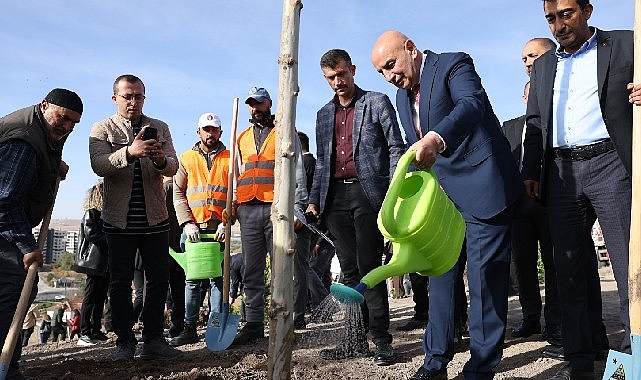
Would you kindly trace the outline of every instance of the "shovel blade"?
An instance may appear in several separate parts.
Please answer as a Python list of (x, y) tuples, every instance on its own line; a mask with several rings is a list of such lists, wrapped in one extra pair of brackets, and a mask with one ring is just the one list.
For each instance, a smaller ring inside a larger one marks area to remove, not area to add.
[(222, 351), (228, 348), (232, 343), (236, 335), (240, 319), (240, 315), (229, 313), (229, 304), (223, 304), (222, 309), (220, 313), (213, 313), (208, 322), (205, 338), (207, 348), (212, 351)]
[(618, 352), (610, 349), (607, 359), (606, 366), (603, 377), (603, 380), (617, 379), (626, 380), (631, 380), (635, 379), (633, 376), (633, 356), (629, 354)]
[(632, 355), (611, 350), (609, 352), (603, 377), (603, 380), (641, 380), (641, 336), (633, 334), (631, 335)]
[(4, 363), (0, 364), (0, 380), (5, 380), (8, 372), (9, 366), (9, 364), (7, 363)]

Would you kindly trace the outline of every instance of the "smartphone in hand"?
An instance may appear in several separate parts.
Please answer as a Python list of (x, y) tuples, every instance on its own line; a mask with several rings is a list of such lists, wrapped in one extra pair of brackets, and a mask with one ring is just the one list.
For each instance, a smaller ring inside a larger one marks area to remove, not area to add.
[(146, 127), (141, 138), (143, 140), (148, 140), (152, 139), (157, 140), (157, 129), (149, 126), (147, 127)]

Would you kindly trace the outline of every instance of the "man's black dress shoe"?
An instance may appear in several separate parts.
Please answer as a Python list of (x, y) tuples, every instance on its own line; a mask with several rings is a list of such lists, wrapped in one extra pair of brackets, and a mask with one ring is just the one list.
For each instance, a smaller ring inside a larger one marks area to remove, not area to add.
[(412, 318), (405, 323), (405, 324), (400, 326), (396, 328), (396, 330), (401, 331), (409, 331), (417, 329), (425, 329), (427, 324), (427, 320), (421, 320)]
[(542, 356), (549, 358), (561, 360), (565, 360), (564, 351), (562, 347), (560, 348), (547, 348), (542, 350), (541, 352)]
[(411, 377), (410, 376), (409, 380), (447, 380), (447, 374), (446, 370), (438, 372), (428, 370), (422, 367), (420, 367), (416, 373)]
[(548, 380), (592, 380), (596, 379), (594, 371), (582, 371), (574, 370), (569, 363), (563, 367), (553, 376)]
[(524, 321), (512, 331), (512, 337), (521, 338), (526, 338), (534, 334), (541, 334), (541, 326), (539, 322), (527, 323)]
[(390, 343), (381, 343), (376, 345), (374, 356), (374, 363), (379, 366), (385, 366), (390, 365), (395, 363), (395, 357), (393, 349)]
[[(548, 348), (541, 351), (542, 355), (545, 357), (562, 360), (566, 360), (562, 346), (561, 348)], [(605, 360), (607, 356), (607, 352), (603, 351), (596, 351), (594, 361), (601, 361)]]
[(563, 345), (561, 329), (559, 325), (549, 324), (545, 326), (545, 327), (542, 333), (542, 338), (552, 345), (558, 347), (562, 347)]

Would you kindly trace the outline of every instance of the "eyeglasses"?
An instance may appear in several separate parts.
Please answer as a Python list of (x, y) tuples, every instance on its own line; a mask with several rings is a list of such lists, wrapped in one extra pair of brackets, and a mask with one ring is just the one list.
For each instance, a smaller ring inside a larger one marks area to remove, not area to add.
[(141, 94), (129, 94), (121, 95), (123, 94), (118, 94), (116, 95), (124, 99), (129, 102), (134, 100), (138, 102), (139, 102), (143, 101), (146, 97), (145, 95)]

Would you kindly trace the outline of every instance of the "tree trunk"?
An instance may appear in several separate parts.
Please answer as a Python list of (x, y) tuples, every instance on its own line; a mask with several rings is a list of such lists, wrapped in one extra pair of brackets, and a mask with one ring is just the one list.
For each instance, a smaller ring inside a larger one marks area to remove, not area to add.
[[(632, 197), (630, 239), (629, 266), (629, 308), (631, 335), (641, 336), (641, 222), (641, 107), (635, 105), (633, 108), (633, 130)], [(635, 7), (634, 36), (634, 49), (635, 53), (634, 62), (634, 77), (633, 81), (635, 85), (641, 84), (641, 55), (637, 52), (641, 51), (641, 0), (635, 0)]]
[(272, 207), (273, 239), (273, 261), (271, 265), (271, 289), (268, 364), (268, 379), (289, 379), (291, 375), (291, 367), (293, 335), (293, 262), (295, 251), (295, 238), (293, 226), (293, 217), (295, 181), (295, 146), (294, 141), (297, 97), (298, 91), (298, 50), (300, 13), (302, 2), (295, 0), (284, 0), (279, 65), (279, 80), (278, 103), (275, 122), (276, 128), (276, 156), (274, 201)]

